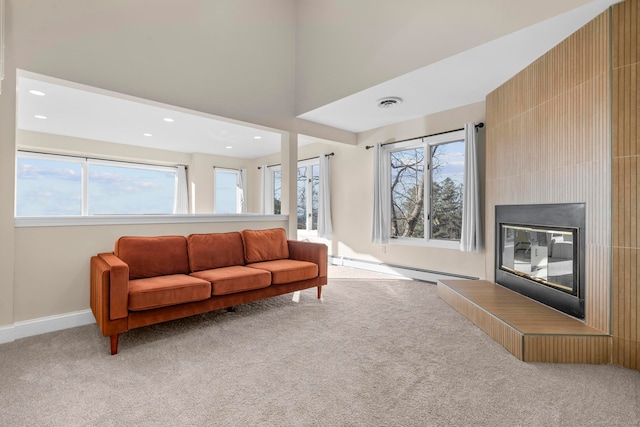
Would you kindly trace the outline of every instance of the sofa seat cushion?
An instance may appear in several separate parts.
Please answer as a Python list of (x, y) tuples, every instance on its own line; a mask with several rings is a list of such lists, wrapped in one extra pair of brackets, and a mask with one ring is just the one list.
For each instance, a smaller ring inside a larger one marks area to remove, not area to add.
[(223, 295), (251, 290), (265, 288), (271, 284), (271, 275), (268, 271), (240, 266), (230, 266), (207, 270), (191, 273), (191, 276), (201, 279), (206, 280), (211, 283), (211, 295)]
[(208, 281), (182, 274), (176, 274), (133, 280), (129, 280), (129, 289), (128, 308), (133, 311), (144, 310), (174, 305), (182, 303), (204, 300), (211, 297), (211, 285)]
[(281, 284), (294, 282), (314, 278), (318, 276), (318, 268), (317, 264), (311, 262), (285, 259), (280, 260), (261, 262), (249, 264), (246, 267), (269, 271), (271, 274), (271, 278), (272, 284)]

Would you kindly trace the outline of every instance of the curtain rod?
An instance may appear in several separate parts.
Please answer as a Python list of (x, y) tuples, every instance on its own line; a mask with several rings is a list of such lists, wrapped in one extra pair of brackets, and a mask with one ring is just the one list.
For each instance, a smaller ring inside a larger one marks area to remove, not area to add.
[(244, 169), (240, 168), (235, 168), (220, 166), (215, 166), (214, 164), (213, 169), (223, 169), (230, 170), (241, 171)]
[[(421, 136), (419, 137), (411, 138), (399, 141), (394, 141), (381, 144), (383, 146), (412, 140), (421, 138), (425, 138), (439, 135), (460, 131), (465, 129), (463, 128), (459, 128), (461, 129), (456, 129), (448, 131), (445, 131), (428, 135)], [(476, 129), (484, 127), (484, 123), (481, 122), (476, 125), (475, 126)], [(375, 146), (371, 145), (373, 146), (366, 146), (365, 149), (368, 150), (375, 147)]]
[(179, 164), (171, 164), (171, 165), (156, 163), (147, 163), (139, 161), (121, 160), (116, 160), (108, 158), (95, 157), (70, 154), (50, 153), (51, 152), (40, 151), (25, 149), (17, 149), (16, 152), (21, 152), (35, 154), (39, 154), (49, 156), (57, 156), (84, 159), (88, 161), (91, 160), (125, 163), (129, 164), (145, 166), (171, 167), (184, 166), (187, 170), (189, 165)]
[[(319, 158), (319, 156), (314, 156), (316, 157), (312, 157), (303, 159), (299, 159), (298, 162), (303, 161)], [(333, 152), (326, 154), (323, 155), (326, 157), (334, 156), (336, 154)], [(280, 166), (282, 164), (272, 164), (266, 166), (267, 168), (276, 166)], [(259, 166), (258, 165), (257, 169), (261, 169), (263, 167)]]

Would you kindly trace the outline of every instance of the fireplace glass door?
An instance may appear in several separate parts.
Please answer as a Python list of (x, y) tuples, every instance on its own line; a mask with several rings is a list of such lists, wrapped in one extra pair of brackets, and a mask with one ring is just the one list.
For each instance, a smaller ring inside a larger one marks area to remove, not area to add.
[(513, 273), (575, 295), (576, 283), (574, 236), (576, 229), (555, 229), (539, 228), (532, 226), (502, 224), (501, 255), (501, 263), (500, 268)]

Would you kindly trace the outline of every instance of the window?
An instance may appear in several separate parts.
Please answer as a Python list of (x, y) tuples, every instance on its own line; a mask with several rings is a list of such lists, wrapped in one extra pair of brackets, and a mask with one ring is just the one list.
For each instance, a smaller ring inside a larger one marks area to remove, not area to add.
[(176, 168), (128, 164), (113, 162), (88, 160), (88, 185), (87, 194), (89, 215), (122, 214), (173, 214), (176, 189)]
[(431, 146), (431, 163), (430, 168), (431, 174), (430, 197), (430, 211), (429, 215), (431, 239), (454, 240), (459, 241), (461, 237), (462, 221), (462, 199), (464, 176), (464, 141), (455, 141)]
[[(298, 162), (297, 175), (297, 226), (298, 230), (306, 230), (308, 231), (317, 230), (318, 219), (319, 201), (320, 167), (318, 158), (311, 159)], [(265, 190), (267, 197), (273, 199), (273, 214), (281, 214), (282, 180), (281, 165), (269, 166), (267, 172), (271, 176), (266, 180), (270, 181)]]
[(451, 133), (389, 145), (384, 147), (390, 166), (390, 183), (391, 211), (389, 229), (391, 238), (408, 240), (417, 239), (424, 241), (459, 241), (461, 237), (462, 209), (462, 195), (464, 172), (464, 136), (460, 131)]
[(317, 230), (318, 214), (319, 178), (319, 161), (317, 158), (298, 163), (297, 184), (297, 230)]
[(215, 182), (214, 213), (221, 214), (235, 214), (244, 212), (244, 171), (237, 169), (231, 169), (215, 168), (215, 173), (214, 178)]
[(268, 166), (259, 167), (259, 169), (265, 168), (262, 178), (262, 187), (263, 205), (264, 213), (268, 215), (280, 215), (282, 212), (282, 180), (281, 165), (274, 165)]
[(274, 208), (274, 212), (272, 212), (276, 215), (280, 215), (282, 211), (282, 175), (280, 167), (278, 165), (277, 169), (273, 169), (273, 190), (274, 194), (273, 196)]
[(166, 167), (53, 155), (18, 152), (16, 163), (16, 198), (15, 213), (17, 217), (38, 216), (74, 216), (128, 214), (173, 214), (176, 195), (176, 167)]
[(78, 216), (83, 214), (83, 199), (84, 159), (58, 156), (35, 156), (24, 153), (19, 153), (17, 158), (16, 171), (16, 198), (15, 215), (19, 217), (26, 216)]

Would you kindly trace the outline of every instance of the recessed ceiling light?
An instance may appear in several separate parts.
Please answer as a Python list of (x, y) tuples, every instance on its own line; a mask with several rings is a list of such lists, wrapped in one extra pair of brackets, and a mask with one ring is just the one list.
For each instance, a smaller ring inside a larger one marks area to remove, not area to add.
[(35, 90), (29, 90), (29, 94), (30, 93), (37, 96), (45, 96), (45, 93), (41, 91)]
[(224, 148), (228, 149), (232, 149), (234, 147), (230, 146), (227, 146)]
[(149, 133), (144, 133), (143, 136), (147, 137), (151, 137), (153, 135)]
[(36, 115), (33, 117), (40, 119), (47, 119), (47, 117), (43, 115)]
[(166, 122), (174, 122), (174, 119), (168, 117), (166, 118), (162, 119)]
[(258, 140), (263, 138), (260, 136), (254, 136), (254, 139)]
[(403, 102), (402, 98), (398, 97), (396, 97), (390, 96), (392, 97), (387, 97), (377, 100), (377, 106), (380, 108), (390, 108), (398, 105), (402, 103)]

